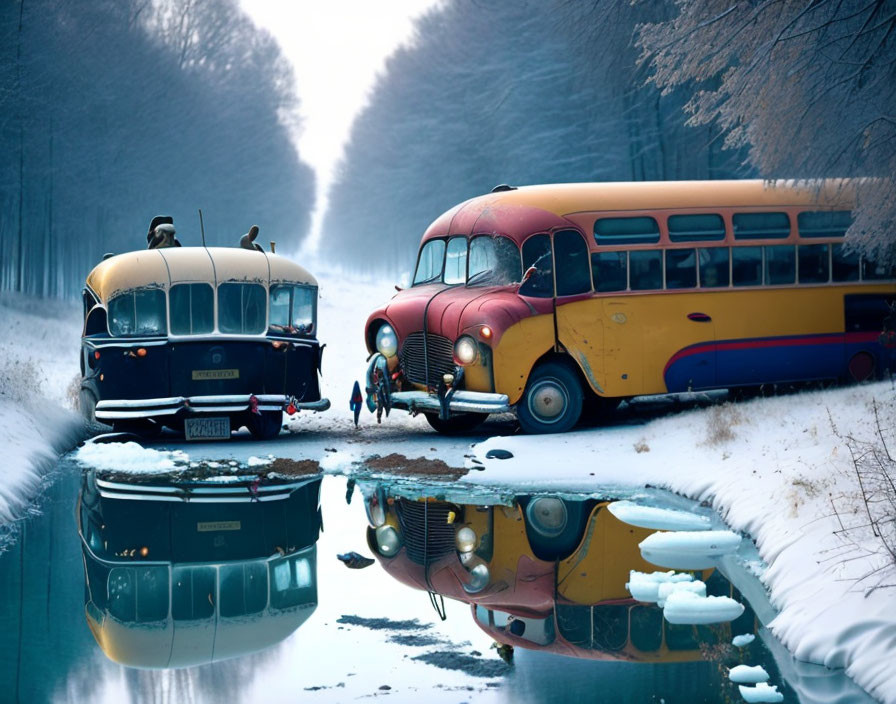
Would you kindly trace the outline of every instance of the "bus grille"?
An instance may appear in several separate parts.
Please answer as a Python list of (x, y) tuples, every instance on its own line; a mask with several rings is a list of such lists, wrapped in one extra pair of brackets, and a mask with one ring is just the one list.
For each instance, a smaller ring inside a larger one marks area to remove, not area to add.
[(398, 516), (402, 531), (402, 536), (407, 555), (412, 562), (422, 565), (440, 558), (455, 551), (455, 534), (454, 525), (448, 522), (448, 513), (453, 510), (457, 513), (457, 509), (450, 504), (438, 502), (412, 501), (400, 498), (397, 504)]
[[(429, 383), (430, 387), (436, 387), (444, 374), (454, 373), (455, 367), (453, 356), (453, 344), (448, 338), (427, 332), (427, 353), (429, 361)], [(407, 380), (416, 384), (426, 384), (426, 368), (424, 358), (423, 332), (415, 332), (408, 335), (401, 349), (400, 356), (401, 367)]]

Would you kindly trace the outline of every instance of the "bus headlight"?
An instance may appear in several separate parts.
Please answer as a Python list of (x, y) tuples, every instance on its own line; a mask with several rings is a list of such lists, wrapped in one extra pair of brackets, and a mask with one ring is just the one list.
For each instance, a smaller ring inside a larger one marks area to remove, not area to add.
[(473, 551), (475, 547), (477, 538), (475, 531), (468, 526), (464, 526), (457, 531), (456, 538), (456, 545), (459, 552), (464, 553), (469, 553)]
[(566, 505), (561, 499), (554, 497), (539, 497), (529, 502), (526, 511), (526, 516), (531, 526), (540, 534), (546, 537), (555, 537), (560, 535), (566, 527), (568, 519)]
[(391, 525), (385, 524), (377, 528), (375, 533), (377, 546), (381, 555), (388, 557), (392, 557), (397, 553), (401, 546), (401, 541), (397, 531)]
[(394, 330), (390, 325), (386, 324), (381, 326), (377, 332), (375, 344), (378, 352), (387, 358), (393, 357), (397, 353), (398, 347), (397, 337)]
[(475, 362), (478, 356), (478, 346), (474, 339), (468, 335), (464, 335), (456, 341), (454, 349), (454, 355), (456, 360), (462, 365), (469, 365)]
[(370, 524), (374, 527), (377, 528), (385, 524), (386, 520), (385, 511), (378, 494), (374, 494), (369, 500), (366, 505), (368, 519)]
[(475, 566), (469, 573), (471, 578), (469, 582), (463, 585), (464, 590), (468, 593), (476, 593), (481, 591), (488, 585), (490, 576), (487, 564), (481, 563)]

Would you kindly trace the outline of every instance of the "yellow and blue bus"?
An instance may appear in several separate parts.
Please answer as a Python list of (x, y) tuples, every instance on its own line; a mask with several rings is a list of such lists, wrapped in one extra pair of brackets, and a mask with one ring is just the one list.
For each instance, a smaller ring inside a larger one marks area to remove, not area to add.
[(844, 238), (856, 200), (857, 182), (845, 180), (807, 181), (748, 181), (596, 183), (497, 188), (492, 193), (466, 201), (439, 217), (423, 235), (412, 285), (369, 316), (364, 336), (372, 358), (368, 373), (369, 406), (423, 413), (437, 430), (450, 433), (472, 429), (490, 413), (514, 411), (526, 432), (562, 432), (576, 425), (585, 403), (606, 407), (637, 395), (820, 381), (865, 381), (896, 369), (896, 351), (892, 347), (896, 272), (849, 250)]

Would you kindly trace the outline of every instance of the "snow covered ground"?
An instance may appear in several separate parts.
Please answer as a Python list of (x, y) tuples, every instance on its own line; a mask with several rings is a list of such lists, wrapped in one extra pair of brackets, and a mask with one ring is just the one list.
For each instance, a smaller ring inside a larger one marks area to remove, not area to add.
[(3, 478), (0, 482), (0, 526), (18, 517), (40, 484), (41, 475), (54, 465), (59, 455), (72, 447), (86, 434), (84, 425), (73, 408), (69, 388), (78, 371), (79, 342), (81, 313), (77, 304), (54, 301), (38, 301), (5, 293), (0, 299), (0, 450), (4, 464)]
[[(487, 422), (481, 435), (452, 440), (434, 435), (424, 420), (397, 411), (379, 427), (365, 409), (360, 430), (354, 429), (348, 404), (353, 381), (363, 379), (366, 353), (362, 326), (370, 311), (394, 293), (391, 284), (362, 281), (317, 270), (320, 281), (320, 338), (327, 346), (323, 361), (323, 391), (334, 407), (325, 414), (299, 414), (278, 441), (261, 446), (248, 440), (186, 447), (190, 460), (235, 459), (248, 466), (250, 455), (321, 458), (324, 470), (343, 472), (346, 462), (392, 452), (441, 458), (454, 467), (466, 463), (472, 469), (462, 482), (575, 491), (659, 486), (712, 505), (732, 528), (752, 537), (766, 566), (759, 572), (778, 614), (770, 628), (799, 659), (846, 669), (853, 679), (881, 700), (896, 703), (896, 586), (892, 560), (869, 528), (848, 449), (838, 434), (872, 438), (871, 402), (879, 404), (884, 426), (890, 434), (896, 425), (896, 394), (890, 382), (699, 408), (695, 403), (656, 402), (652, 414), (630, 415), (618, 424), (548, 437), (523, 437), (506, 418)], [(0, 324), (7, 333), (0, 347), (0, 437), (8, 467), (0, 492), (0, 522), (19, 511), (56, 454), (74, 445), (84, 428), (67, 406), (66, 390), (76, 374), (80, 313), (76, 306), (0, 298)], [(485, 459), (492, 447), (511, 451), (511, 460)], [(184, 445), (165, 437), (154, 445), (176, 450)], [(482, 439), (473, 450), (478, 466), (468, 457), (470, 443)]]

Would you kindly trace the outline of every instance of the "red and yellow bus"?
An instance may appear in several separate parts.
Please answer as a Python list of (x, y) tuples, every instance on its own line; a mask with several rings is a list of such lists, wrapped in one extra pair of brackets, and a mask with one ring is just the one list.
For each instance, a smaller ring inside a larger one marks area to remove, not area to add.
[(490, 413), (515, 411), (525, 432), (565, 432), (577, 423), (584, 404), (613, 406), (623, 399), (641, 395), (816, 381), (865, 381), (896, 369), (896, 355), (883, 332), (893, 328), (896, 273), (852, 252), (843, 242), (856, 198), (856, 181), (735, 181), (561, 184), (514, 188), (505, 186), (456, 206), (438, 218), (423, 235), (412, 286), (370, 315), (364, 332), (371, 358), (367, 382), (370, 410), (400, 408), (423, 414), (439, 432), (470, 430)]

